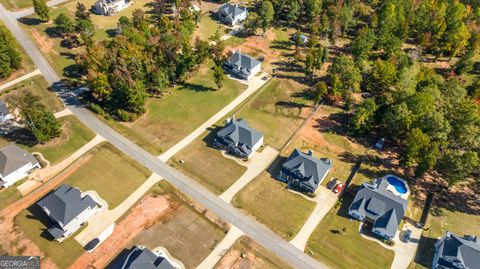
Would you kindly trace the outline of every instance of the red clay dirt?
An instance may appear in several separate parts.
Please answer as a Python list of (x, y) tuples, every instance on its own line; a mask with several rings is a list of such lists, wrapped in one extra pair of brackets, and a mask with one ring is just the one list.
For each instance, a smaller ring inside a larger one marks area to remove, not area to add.
[(97, 268), (104, 268), (128, 243), (131, 240), (144, 229), (147, 229), (159, 221), (173, 210), (168, 199), (168, 195), (161, 196), (148, 196), (141, 201), (141, 202), (131, 209), (130, 213), (119, 223), (115, 227), (113, 234), (109, 237), (96, 249), (91, 253), (86, 252), (75, 261), (69, 268), (72, 269)]

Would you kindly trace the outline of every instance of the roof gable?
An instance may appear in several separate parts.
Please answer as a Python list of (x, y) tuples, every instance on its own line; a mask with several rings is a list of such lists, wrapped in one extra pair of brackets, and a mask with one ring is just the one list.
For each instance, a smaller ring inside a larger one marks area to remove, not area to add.
[(249, 125), (246, 121), (242, 119), (232, 120), (228, 123), (219, 131), (217, 133), (218, 137), (227, 138), (235, 143), (246, 147), (251, 150), (262, 138), (263, 134), (252, 128)]
[(441, 239), (439, 247), (439, 255), (441, 259), (439, 263), (447, 264), (451, 265), (456, 262), (462, 264), (465, 268), (476, 269), (480, 269), (480, 243), (467, 240), (452, 233), (447, 232), (446, 236)]
[(329, 159), (324, 160), (316, 158), (297, 149), (295, 149), (289, 157), (286, 162), (283, 163), (282, 168), (287, 170), (300, 176), (298, 179), (306, 181), (307, 184), (312, 186), (312, 187), (316, 188), (320, 182), (330, 170), (332, 165)]
[(233, 19), (242, 14), (248, 11), (243, 6), (243, 8), (237, 4), (225, 3), (227, 4), (222, 5), (218, 10), (226, 16), (233, 20)]
[(4, 177), (12, 173), (29, 163), (38, 164), (37, 159), (31, 154), (25, 150), (13, 144), (10, 144), (0, 149), (0, 174)]
[(236, 66), (238, 68), (243, 72), (250, 74), (252, 69), (253, 69), (262, 63), (259, 61), (252, 57), (246, 54), (243, 54), (238, 51), (236, 51), (229, 57), (228, 62), (232, 65)]
[(127, 259), (121, 269), (174, 269), (173, 265), (166, 259), (155, 254), (147, 248), (143, 248), (135, 247), (130, 252)]

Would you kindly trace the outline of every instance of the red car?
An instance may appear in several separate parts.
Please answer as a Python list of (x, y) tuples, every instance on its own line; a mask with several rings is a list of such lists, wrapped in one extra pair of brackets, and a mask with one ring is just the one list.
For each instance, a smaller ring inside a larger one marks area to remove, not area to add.
[(343, 190), (344, 186), (344, 184), (345, 183), (341, 182), (337, 184), (333, 191), (335, 193), (339, 193)]

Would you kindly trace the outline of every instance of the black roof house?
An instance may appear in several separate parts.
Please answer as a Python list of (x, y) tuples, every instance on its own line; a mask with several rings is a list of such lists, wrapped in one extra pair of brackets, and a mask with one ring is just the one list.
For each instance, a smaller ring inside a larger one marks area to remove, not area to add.
[(480, 243), (475, 236), (468, 236), (460, 237), (450, 232), (446, 232), (445, 236), (435, 243), (435, 254), (433, 259), (432, 268), (451, 269), (480, 269)]
[(332, 167), (332, 162), (328, 159), (319, 159), (314, 157), (312, 152), (305, 153), (298, 149), (295, 149), (286, 161), (284, 162), (277, 178), (282, 181), (287, 183), (292, 187), (304, 192), (314, 192), (324, 179)]
[(159, 256), (155, 254), (147, 248), (141, 248), (135, 245), (129, 252), (124, 262), (121, 266), (116, 268), (123, 269), (176, 269), (168, 260), (163, 257)]
[(243, 158), (249, 157), (252, 153), (256, 151), (263, 143), (263, 134), (252, 128), (249, 125), (244, 119), (229, 119), (226, 124), (221, 130), (217, 132), (217, 137), (215, 140), (214, 145), (219, 148), (226, 150), (230, 154)]

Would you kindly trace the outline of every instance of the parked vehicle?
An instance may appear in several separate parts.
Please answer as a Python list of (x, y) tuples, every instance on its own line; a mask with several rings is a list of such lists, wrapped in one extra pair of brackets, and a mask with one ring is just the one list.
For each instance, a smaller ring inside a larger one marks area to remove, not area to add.
[(327, 189), (333, 190), (333, 189), (337, 184), (338, 179), (336, 178), (332, 178), (327, 185)]
[(345, 185), (343, 184), (345, 183), (341, 182), (337, 184), (333, 191), (335, 193), (339, 193), (343, 190)]
[(385, 141), (384, 138), (380, 138), (379, 141), (378, 139), (374, 146), (377, 150), (379, 150), (383, 149)]
[(408, 230), (405, 230), (403, 238), (404, 243), (405, 242), (409, 242), (411, 237), (412, 231), (410, 229), (406, 229)]

